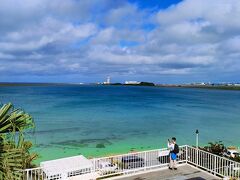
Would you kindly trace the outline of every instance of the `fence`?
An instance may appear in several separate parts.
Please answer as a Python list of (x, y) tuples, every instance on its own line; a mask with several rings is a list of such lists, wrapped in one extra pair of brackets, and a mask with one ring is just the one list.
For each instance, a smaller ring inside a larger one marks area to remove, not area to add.
[[(97, 171), (101, 177), (112, 175), (125, 174), (135, 173), (137, 172), (149, 170), (158, 168), (165, 167), (168, 165), (169, 161), (169, 151), (166, 149), (159, 149), (157, 150), (153, 150), (134, 153), (131, 153), (120, 155), (108, 157), (100, 158), (93, 159), (94, 169), (94, 171)], [(186, 146), (180, 146), (180, 152), (178, 158), (178, 163), (186, 163)]]
[(226, 158), (210, 153), (206, 151), (202, 150), (189, 146), (187, 146), (187, 154), (188, 158), (187, 161), (188, 163), (196, 166), (208, 172), (221, 177), (226, 177), (234, 179), (240, 179), (240, 163), (236, 162)]
[[(62, 172), (53, 176), (49, 176), (45, 173), (41, 167), (32, 169), (28, 169), (24, 170), (23, 174), (24, 180), (52, 180), (65, 179), (67, 174), (68, 179), (69, 178), (77, 176), (81, 177), (85, 176), (85, 180), (88, 174), (88, 179), (93, 179), (99, 177), (109, 177), (121, 175), (126, 174), (133, 174), (137, 172), (143, 172), (148, 170), (159, 169), (168, 166), (169, 160), (169, 151), (166, 149), (158, 149), (154, 150), (118, 155), (108, 157), (98, 158), (91, 159), (92, 165), (92, 169), (80, 169), (69, 172)], [(235, 162), (223, 157), (218, 156), (202, 150), (187, 145), (179, 147), (180, 151), (178, 155), (178, 163), (187, 163), (195, 166), (203, 170), (218, 176), (223, 177), (234, 177), (236, 179), (240, 179), (240, 163)]]

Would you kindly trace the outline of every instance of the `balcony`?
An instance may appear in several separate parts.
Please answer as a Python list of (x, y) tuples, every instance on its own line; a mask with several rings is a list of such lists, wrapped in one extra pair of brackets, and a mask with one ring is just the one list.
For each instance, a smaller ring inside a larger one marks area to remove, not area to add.
[(240, 179), (240, 163), (235, 162), (230, 160), (193, 147), (186, 145), (179, 147), (180, 151), (178, 155), (178, 170), (168, 170), (169, 156), (168, 158), (169, 151), (166, 149), (159, 149), (113, 156), (100, 158), (88, 159), (82, 156), (78, 156), (43, 162), (39, 168), (27, 169), (23, 171), (23, 179), (30, 180), (55, 180), (59, 179), (72, 180), (86, 180), (103, 178), (108, 179), (124, 179), (128, 180), (139, 179), (152, 179), (150, 180), (159, 179), (203, 179)]

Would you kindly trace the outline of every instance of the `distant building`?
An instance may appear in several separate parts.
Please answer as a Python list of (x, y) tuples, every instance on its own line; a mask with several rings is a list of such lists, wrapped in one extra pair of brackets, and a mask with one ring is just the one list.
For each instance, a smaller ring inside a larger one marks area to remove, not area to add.
[(108, 80), (102, 83), (104, 84), (110, 84), (111, 83), (110, 80), (110, 76), (108, 76), (107, 79)]
[(140, 84), (140, 82), (136, 81), (125, 81), (125, 84)]
[(202, 86), (206, 85), (206, 83), (202, 82), (194, 82), (196, 83), (191, 83), (191, 85), (195, 85)]

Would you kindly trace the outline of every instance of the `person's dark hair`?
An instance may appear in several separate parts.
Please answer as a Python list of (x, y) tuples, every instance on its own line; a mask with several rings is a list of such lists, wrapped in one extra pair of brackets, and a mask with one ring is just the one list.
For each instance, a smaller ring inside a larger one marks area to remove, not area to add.
[(171, 140), (176, 141), (176, 138), (174, 137), (171, 138), (173, 139)]

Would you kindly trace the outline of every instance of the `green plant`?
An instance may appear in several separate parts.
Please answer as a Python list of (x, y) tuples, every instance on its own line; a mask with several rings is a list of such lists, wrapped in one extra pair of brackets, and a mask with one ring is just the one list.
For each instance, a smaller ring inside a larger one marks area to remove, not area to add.
[(217, 155), (222, 155), (224, 151), (225, 147), (223, 143), (221, 142), (223, 141), (219, 141), (215, 142), (209, 142), (207, 147), (206, 145), (203, 149)]
[(239, 156), (232, 158), (233, 157), (229, 158), (237, 162), (240, 162), (240, 156)]
[(28, 141), (25, 141), (24, 137), (24, 133), (25, 133), (27, 129), (31, 129), (35, 128), (33, 119), (30, 115), (19, 109), (14, 109), (12, 103), (4, 104), (0, 109), (0, 179), (15, 180), (23, 178), (23, 169), (33, 167), (32, 161), (37, 158), (37, 154), (33, 153), (30, 153), (30, 148), (32, 147), (32, 143)]

